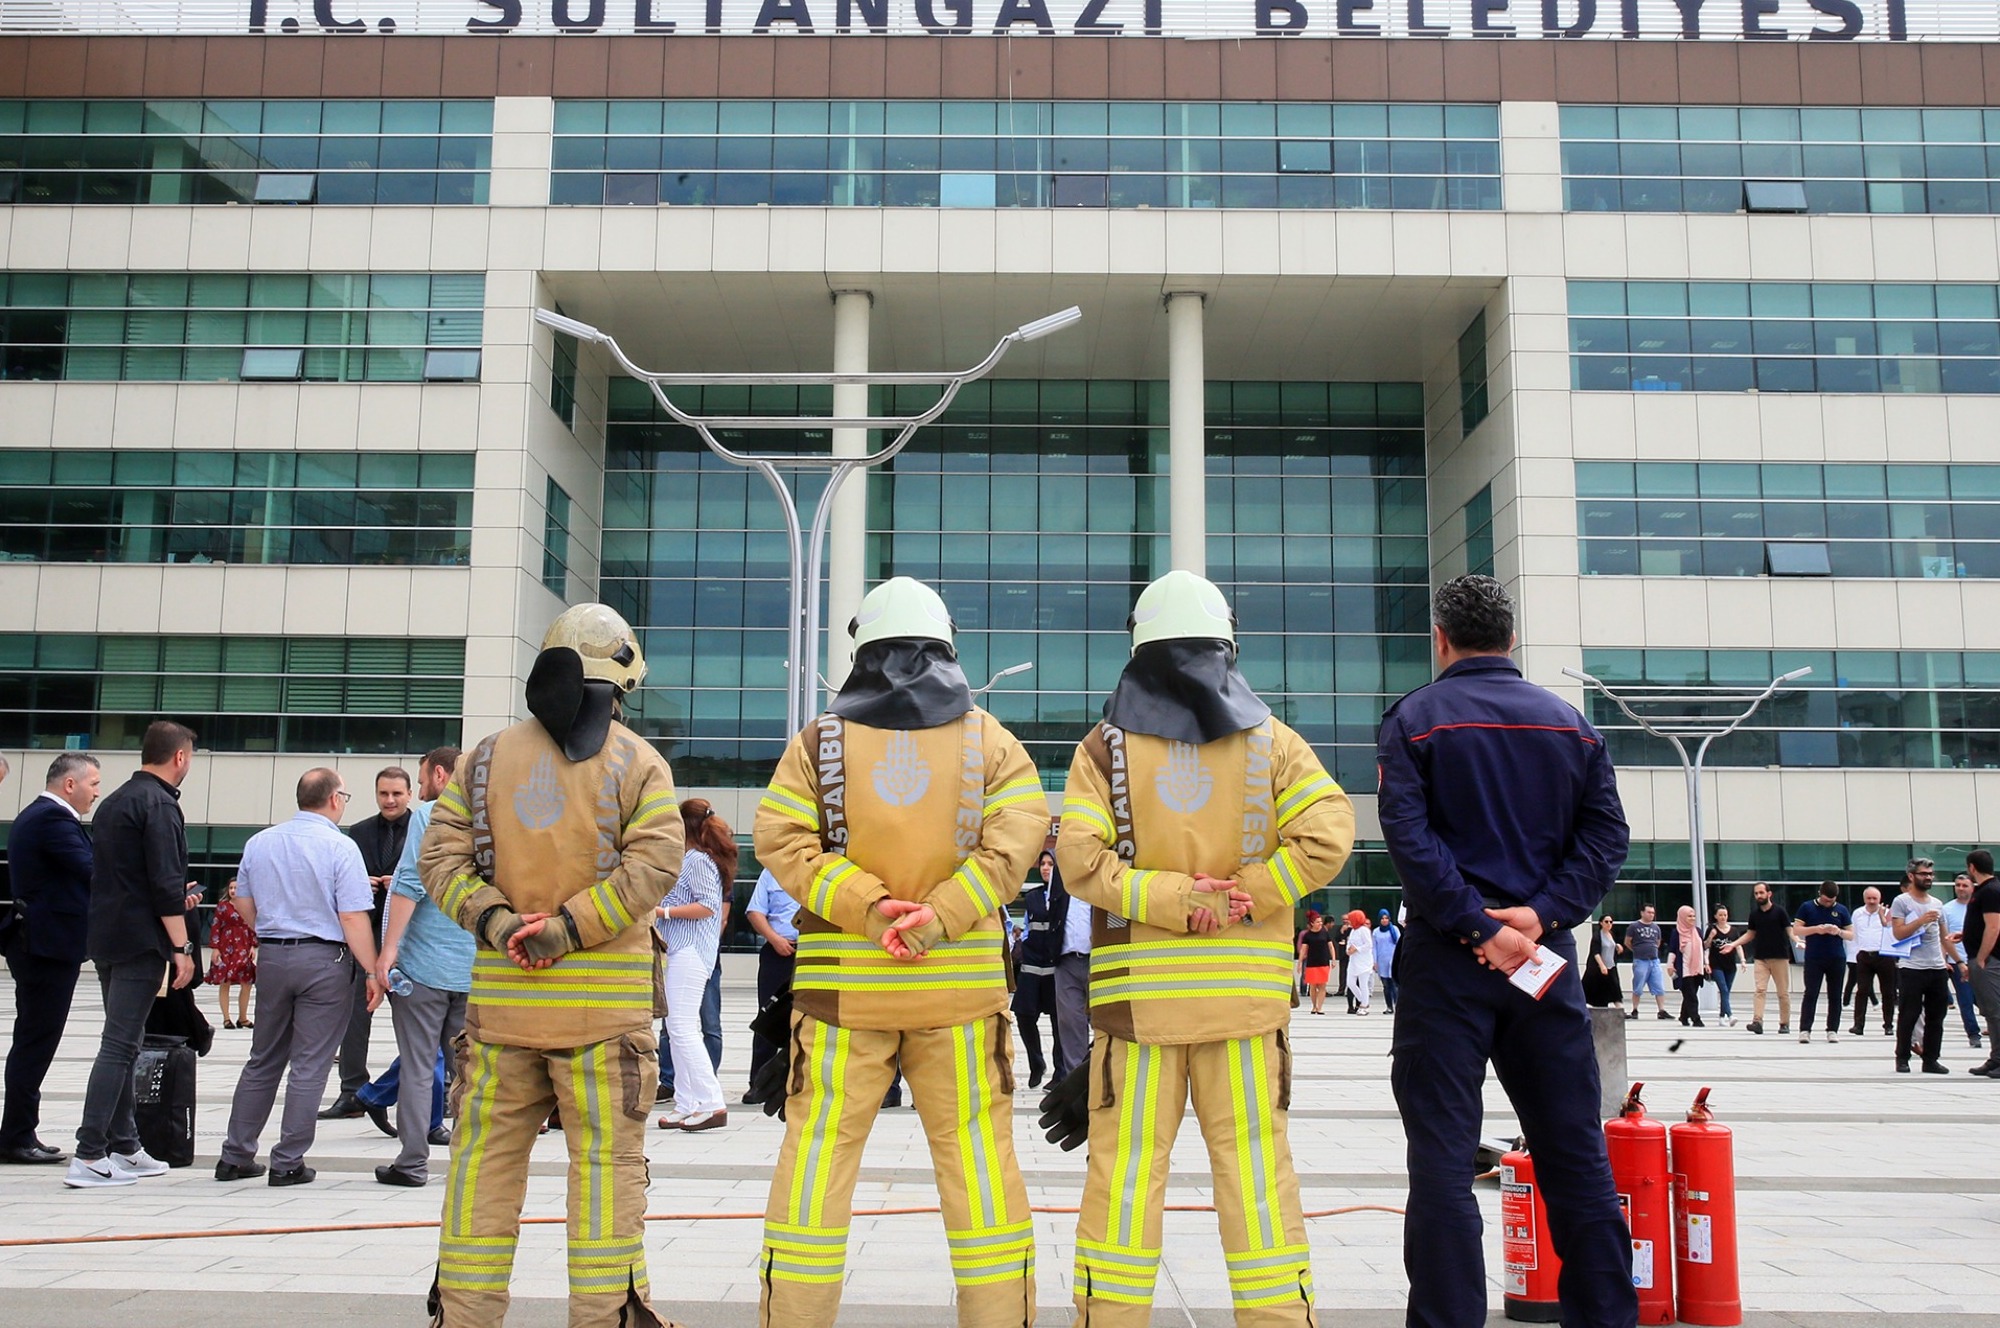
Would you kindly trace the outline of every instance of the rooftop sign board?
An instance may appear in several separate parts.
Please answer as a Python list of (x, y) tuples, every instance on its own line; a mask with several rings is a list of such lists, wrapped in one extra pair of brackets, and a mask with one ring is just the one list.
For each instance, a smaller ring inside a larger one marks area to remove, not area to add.
[(561, 34), (894, 35), (953, 37), (1160, 36), (1189, 39), (1343, 38), (1900, 41), (2000, 39), (2000, 0), (0, 0), (0, 32), (128, 34)]

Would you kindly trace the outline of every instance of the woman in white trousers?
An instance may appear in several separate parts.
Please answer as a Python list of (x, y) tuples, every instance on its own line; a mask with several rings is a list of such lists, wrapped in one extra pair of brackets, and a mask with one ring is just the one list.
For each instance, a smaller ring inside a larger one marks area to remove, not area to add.
[(1365, 913), (1354, 909), (1345, 917), (1351, 928), (1347, 944), (1348, 957), (1347, 992), (1357, 1005), (1356, 1014), (1369, 1015), (1372, 981), (1375, 971), (1373, 937)]
[(656, 910), (656, 925), (666, 945), (667, 1035), (674, 1068), (674, 1098), (671, 1110), (658, 1121), (661, 1128), (700, 1131), (721, 1127), (727, 1122), (726, 1100), (702, 1039), (700, 1010), (707, 983), (717, 959), (724, 892), (733, 880), (738, 854), (733, 833), (705, 799), (693, 798), (681, 803), (686, 847), (681, 872), (674, 886)]

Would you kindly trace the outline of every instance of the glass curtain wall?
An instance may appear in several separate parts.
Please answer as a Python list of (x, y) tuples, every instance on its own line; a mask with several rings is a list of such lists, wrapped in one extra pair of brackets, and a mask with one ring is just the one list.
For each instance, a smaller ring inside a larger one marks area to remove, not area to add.
[[(926, 430), (869, 485), (867, 580), (907, 574), (936, 584), (960, 626), (960, 654), (975, 685), (1016, 662), (1037, 666), (987, 696), (986, 705), (1023, 739), (1051, 784), (1060, 784), (1076, 742), (1095, 720), (1130, 650), (1125, 623), (1139, 588), (1168, 567), (1165, 383), (1002, 380), (968, 385), (940, 424)], [(1246, 676), (1353, 788), (1371, 787), (1375, 725), (1389, 699), (1429, 678), (1424, 607), (1428, 569), (1421, 390), (1418, 384), (1210, 383), (1209, 571), (1237, 608)], [(778, 511), (762, 480), (710, 457), (695, 436), (664, 421), (641, 384), (611, 381), (603, 571), (605, 597), (645, 634), (650, 672), (632, 710), (642, 731), (662, 742), (683, 782), (743, 786), (767, 781), (783, 743), (785, 551)], [(788, 414), (827, 406), (774, 389), (760, 398), (708, 395), (699, 405)], [(921, 402), (902, 393), (871, 408), (908, 412)], [(789, 443), (824, 451), (828, 440), (797, 435)]]

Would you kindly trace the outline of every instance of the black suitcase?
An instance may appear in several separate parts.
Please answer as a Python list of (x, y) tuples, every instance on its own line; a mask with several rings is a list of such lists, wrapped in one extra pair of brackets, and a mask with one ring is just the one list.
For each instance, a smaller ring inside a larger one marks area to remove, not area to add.
[(197, 1054), (181, 1037), (147, 1035), (134, 1066), (134, 1100), (137, 1129), (144, 1151), (171, 1167), (188, 1167), (194, 1162), (194, 1111), (196, 1096)]

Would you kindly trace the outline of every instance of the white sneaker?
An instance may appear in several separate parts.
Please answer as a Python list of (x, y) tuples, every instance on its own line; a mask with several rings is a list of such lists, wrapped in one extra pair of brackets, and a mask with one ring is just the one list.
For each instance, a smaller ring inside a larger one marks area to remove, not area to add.
[(167, 1174), (168, 1165), (152, 1157), (142, 1147), (131, 1154), (110, 1153), (107, 1159), (115, 1171), (125, 1176), (135, 1179)]
[(1839, 1039), (1837, 1031), (1833, 1030), (1829, 1030), (1826, 1034), (1826, 1041), (1830, 1043), (1837, 1043)]
[(109, 1187), (136, 1184), (137, 1176), (120, 1170), (108, 1157), (91, 1161), (72, 1157), (64, 1178), (64, 1186), (71, 1188)]
[(1810, 1032), (1809, 1031), (1802, 1031), (1799, 1035), (1799, 1043), (1806, 1044), (1810, 1042)]

